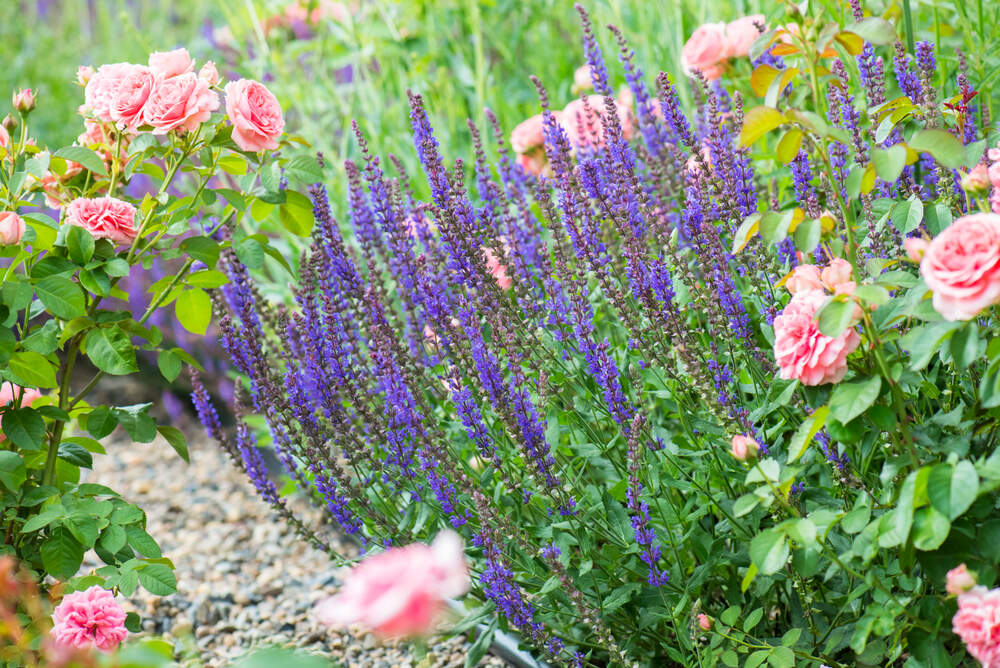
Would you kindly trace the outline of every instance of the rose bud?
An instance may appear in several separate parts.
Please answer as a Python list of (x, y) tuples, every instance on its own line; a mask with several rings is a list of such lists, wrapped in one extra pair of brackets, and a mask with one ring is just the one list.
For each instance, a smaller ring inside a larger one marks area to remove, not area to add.
[(26, 88), (14, 93), (13, 98), (13, 105), (17, 111), (22, 114), (26, 114), (32, 111), (36, 105), (35, 95), (30, 88)]
[(0, 243), (7, 245), (13, 245), (19, 243), (25, 232), (25, 224), (23, 220), (17, 213), (9, 211), (0, 212)]
[(966, 565), (963, 563), (958, 566), (948, 571), (946, 575), (946, 590), (950, 595), (957, 596), (970, 590), (977, 584), (974, 576), (967, 569)]
[(759, 449), (758, 443), (752, 438), (739, 434), (732, 437), (731, 448), (731, 453), (737, 460), (742, 461), (756, 457)]
[(961, 186), (964, 191), (974, 196), (981, 196), (987, 194), (991, 186), (988, 169), (985, 164), (979, 163), (970, 171), (964, 175), (961, 180)]

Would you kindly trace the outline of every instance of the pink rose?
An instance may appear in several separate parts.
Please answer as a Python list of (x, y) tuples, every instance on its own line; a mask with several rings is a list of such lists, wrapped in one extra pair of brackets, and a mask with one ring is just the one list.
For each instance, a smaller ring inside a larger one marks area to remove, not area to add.
[(9, 211), (0, 212), (0, 244), (9, 245), (18, 244), (23, 236), (26, 229), (24, 221), (17, 213)]
[[(512, 132), (510, 141), (512, 149), (519, 154), (525, 153), (537, 147), (542, 147), (544, 144), (544, 118), (542, 114), (538, 114), (523, 121), (516, 126)], [(556, 123), (560, 121), (561, 112), (552, 112), (555, 116)]]
[(841, 258), (834, 258), (827, 267), (822, 270), (821, 275), (821, 281), (826, 288), (831, 291), (836, 291), (836, 286), (850, 281), (852, 274), (852, 267), (850, 263)]
[(166, 52), (154, 52), (150, 54), (148, 61), (149, 68), (160, 78), (166, 79), (193, 71), (194, 63), (188, 52), (184, 47)]
[(0, 148), (3, 148), (9, 150), (11, 146), (11, 139), (9, 133), (7, 129), (4, 125), (0, 125)]
[(276, 149), (284, 127), (284, 122), (280, 105), (272, 93), (262, 84), (252, 80), (242, 79), (227, 84), (224, 89), (226, 97), (226, 112), (233, 125), (232, 139), (243, 151), (254, 152)]
[(136, 65), (120, 82), (116, 93), (109, 106), (109, 115), (111, 119), (118, 123), (119, 127), (134, 132), (145, 123), (144, 110), (147, 102), (156, 84), (156, 78), (153, 72), (148, 68)]
[[(1000, 181), (1000, 167), (997, 171), (993, 171), (994, 165), (989, 168), (983, 163), (979, 163), (963, 176), (961, 182), (961, 187), (967, 192), (974, 195), (980, 195), (988, 191), (992, 184), (991, 181)], [(995, 180), (990, 177), (997, 176)]]
[(795, 268), (785, 284), (786, 289), (794, 295), (800, 292), (814, 290), (823, 290), (823, 284), (819, 268), (814, 265), (808, 264), (801, 264)]
[(1000, 589), (988, 590), (984, 587), (978, 586), (958, 596), (958, 609), (953, 619), (953, 632), (959, 636), (966, 645), (966, 650), (986, 668), (1000, 668)]
[(210, 87), (208, 83), (191, 72), (188, 72), (160, 81), (150, 96), (144, 113), (146, 122), (154, 128), (153, 135), (161, 135), (176, 129), (193, 131), (202, 123), (210, 119), (211, 113), (219, 108), (219, 97)]
[(760, 14), (743, 17), (726, 24), (725, 33), (727, 44), (726, 57), (745, 57), (749, 55), (751, 46), (761, 34), (755, 24), (766, 25), (765, 16)]
[(94, 69), (90, 66), (79, 66), (77, 72), (77, 82), (81, 85), (86, 86), (87, 84), (94, 75)]
[(699, 613), (697, 616), (697, 620), (698, 624), (701, 629), (706, 631), (710, 630), (712, 625), (712, 621), (707, 615), (703, 613)]
[(89, 110), (94, 116), (103, 121), (111, 122), (110, 109), (117, 95), (120, 84), (134, 69), (142, 66), (125, 63), (115, 63), (100, 66), (86, 84), (84, 108)]
[(754, 439), (744, 435), (739, 434), (732, 437), (731, 446), (731, 453), (733, 457), (740, 461), (745, 461), (756, 456), (759, 449), (759, 445)]
[(589, 65), (583, 65), (574, 70), (573, 81), (571, 91), (574, 95), (578, 95), (583, 92), (594, 89)]
[(30, 407), (39, 398), (44, 395), (37, 389), (33, 388), (27, 388), (12, 384), (8, 381), (4, 381), (0, 387), (0, 406), (7, 406), (19, 398), (21, 407)]
[(461, 538), (453, 532), (445, 530), (439, 533), (431, 545), (416, 543), (403, 547), (393, 548), (365, 559), (351, 570), (340, 593), (319, 603), (315, 609), (317, 620), (321, 623), (337, 627), (360, 624), (384, 639), (425, 635), (432, 629), (444, 609), (446, 599), (464, 594), (468, 590), (469, 578)]
[(53, 613), (54, 626), (52, 630), (53, 636), (62, 644), (81, 649), (94, 647), (102, 651), (110, 651), (117, 647), (128, 635), (125, 625), (126, 613), (115, 599), (113, 593), (95, 585), (86, 590), (75, 592), (65, 596)]
[(946, 591), (951, 595), (958, 596), (970, 590), (976, 586), (976, 580), (972, 574), (968, 571), (966, 565), (963, 563), (958, 566), (948, 571), (946, 575)]
[(726, 24), (722, 23), (706, 24), (698, 27), (681, 49), (681, 65), (685, 74), (691, 76), (695, 70), (699, 70), (706, 79), (713, 80), (720, 78), (723, 71), (723, 62), (728, 56), (729, 48), (729, 42), (726, 36)]
[(134, 228), (136, 208), (130, 203), (111, 197), (89, 198), (76, 198), (66, 208), (66, 223), (84, 228), (96, 239), (106, 238), (120, 245), (132, 244), (138, 231)]
[(216, 67), (213, 61), (207, 61), (199, 71), (198, 76), (209, 84), (209, 86), (214, 86), (220, 82), (220, 76)]
[(775, 334), (774, 351), (780, 377), (784, 379), (796, 379), (808, 386), (839, 382), (847, 373), (846, 357), (860, 344), (860, 337), (854, 329), (849, 327), (836, 338), (822, 334), (813, 316), (826, 300), (826, 294), (819, 290), (804, 290), (796, 293), (780, 315), (773, 322)]
[(921, 261), (929, 243), (926, 239), (919, 237), (907, 237), (903, 243), (904, 249), (908, 258), (912, 261), (918, 263)]
[[(601, 120), (605, 111), (605, 100), (603, 96), (597, 95), (590, 95), (585, 98), (572, 101), (564, 109), (561, 116), (558, 120), (568, 135), (571, 147), (587, 146), (600, 147), (604, 146), (604, 128)], [(615, 107), (625, 140), (631, 138), (634, 130), (634, 125), (632, 115), (628, 107), (620, 102), (614, 101)]]
[(969, 320), (989, 306), (1000, 302), (1000, 216), (990, 213), (978, 213), (961, 217), (931, 241), (920, 264), (920, 271), (927, 285), (933, 292), (933, 306), (947, 321)]
[(512, 285), (512, 279), (506, 274), (506, 266), (502, 264), (491, 249), (487, 248), (483, 250), (487, 265), (487, 270), (496, 281), (502, 290), (508, 290)]
[(13, 94), (12, 103), (15, 109), (23, 114), (31, 111), (35, 108), (36, 102), (35, 95), (30, 88), (17, 91)]
[(987, 178), (992, 186), (996, 187), (1000, 187), (1000, 160), (992, 164), (987, 168), (986, 173)]
[(537, 148), (528, 153), (520, 154), (516, 154), (516, 161), (519, 166), (527, 172), (537, 176), (543, 174), (551, 174), (548, 163), (547, 157), (543, 149)]

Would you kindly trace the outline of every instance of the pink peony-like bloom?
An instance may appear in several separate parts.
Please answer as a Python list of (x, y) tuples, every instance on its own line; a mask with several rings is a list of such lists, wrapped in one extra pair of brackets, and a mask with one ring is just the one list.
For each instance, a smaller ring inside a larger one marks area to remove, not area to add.
[(512, 278), (506, 274), (506, 266), (502, 264), (491, 249), (485, 248), (483, 251), (487, 265), (487, 270), (494, 278), (502, 290), (508, 290), (512, 285)]
[(0, 244), (9, 245), (18, 244), (23, 236), (26, 230), (25, 222), (17, 213), (10, 211), (0, 212)]
[(909, 237), (904, 240), (903, 244), (906, 255), (912, 262), (920, 263), (930, 243), (925, 239), (920, 237)]
[(834, 258), (827, 267), (822, 270), (821, 275), (821, 280), (824, 286), (831, 291), (836, 292), (836, 286), (851, 281), (853, 268), (849, 262), (841, 258)]
[(86, 85), (84, 108), (100, 120), (107, 122), (113, 121), (109, 111), (117, 95), (120, 85), (125, 78), (140, 66), (122, 62), (118, 63), (102, 65), (90, 78)]
[(929, 288), (933, 291), (933, 306), (947, 321), (969, 320), (986, 308), (1000, 302), (1000, 215), (989, 213), (978, 213), (959, 218), (929, 243), (920, 265), (920, 272)]
[(761, 34), (755, 24), (766, 25), (765, 15), (758, 14), (740, 18), (727, 24), (725, 29), (726, 45), (726, 57), (728, 58), (748, 56), (752, 45)]
[(209, 120), (212, 112), (219, 108), (219, 98), (217, 93), (211, 89), (208, 83), (191, 72), (188, 72), (160, 81), (150, 96), (144, 113), (147, 124), (154, 126), (153, 135), (161, 135), (175, 129), (193, 131), (202, 123)]
[(726, 34), (726, 24), (722, 23), (700, 25), (681, 49), (681, 65), (684, 73), (690, 76), (698, 69), (707, 80), (715, 80), (721, 77), (723, 70), (723, 63), (727, 58), (730, 47)]
[(86, 590), (72, 593), (65, 596), (53, 613), (54, 626), (51, 633), (60, 643), (82, 649), (93, 647), (103, 651), (110, 651), (117, 647), (128, 635), (125, 625), (126, 613), (116, 601), (113, 593), (95, 585)]
[(846, 358), (860, 344), (860, 336), (851, 326), (835, 338), (822, 334), (814, 317), (827, 298), (825, 293), (819, 290), (806, 290), (796, 293), (780, 315), (776, 317), (773, 324), (775, 333), (774, 352), (779, 368), (779, 374), (782, 379), (797, 379), (804, 385), (811, 386), (837, 382), (843, 379), (847, 370)]
[(194, 62), (185, 48), (179, 48), (165, 52), (154, 52), (150, 54), (148, 61), (149, 68), (160, 78), (166, 79), (193, 71), (194, 66)]
[(820, 270), (817, 266), (810, 264), (799, 264), (793, 271), (791, 275), (785, 283), (785, 287), (793, 295), (801, 292), (813, 290), (823, 290), (823, 283)]
[(0, 406), (5, 406), (12, 403), (19, 397), (21, 407), (31, 407), (35, 401), (43, 395), (38, 389), (22, 387), (14, 384), (8, 381), (4, 381), (0, 386)]
[(214, 86), (220, 82), (220, 76), (214, 61), (207, 61), (199, 71), (198, 76), (209, 84), (209, 86)]
[(967, 569), (966, 565), (963, 563), (958, 566), (948, 571), (946, 575), (946, 589), (947, 593), (954, 596), (958, 596), (970, 590), (977, 585), (976, 579)]
[(701, 629), (706, 631), (710, 630), (712, 625), (712, 621), (707, 615), (703, 613), (699, 613), (697, 616), (697, 620), (698, 624)]
[(98, 198), (76, 198), (66, 208), (66, 223), (84, 228), (96, 239), (105, 238), (121, 245), (131, 244), (136, 237), (135, 220), (136, 209), (132, 204), (112, 197), (102, 197)]
[[(587, 146), (600, 147), (604, 146), (604, 130), (602, 122), (602, 118), (605, 111), (605, 100), (603, 96), (597, 95), (591, 95), (583, 99), (578, 99), (571, 102), (565, 107), (558, 121), (565, 131), (572, 147)], [(615, 100), (615, 108), (624, 138), (629, 139), (634, 134), (634, 123), (630, 109), (624, 104)]]
[(109, 106), (109, 115), (112, 120), (118, 123), (120, 127), (134, 132), (145, 123), (144, 112), (147, 102), (156, 84), (156, 77), (151, 69), (141, 66), (135, 66), (120, 82), (116, 93)]
[(759, 444), (753, 438), (740, 434), (733, 436), (731, 443), (731, 453), (733, 457), (740, 461), (745, 461), (756, 456), (759, 450)]
[(464, 594), (469, 588), (469, 577), (461, 537), (447, 530), (439, 533), (430, 546), (420, 543), (394, 548), (365, 559), (351, 570), (340, 593), (320, 602), (315, 609), (316, 617), (320, 623), (337, 627), (359, 624), (383, 638), (410, 637), (424, 635), (431, 631), (444, 609), (446, 599)]
[(276, 149), (284, 127), (284, 121), (279, 103), (273, 94), (262, 84), (254, 80), (242, 79), (227, 84), (224, 89), (226, 97), (226, 112), (233, 126), (232, 140), (244, 151), (253, 152)]
[(953, 632), (961, 638), (968, 652), (981, 663), (984, 668), (1000, 668), (1000, 589), (988, 590), (984, 587), (978, 586), (958, 596), (958, 609), (953, 619)]

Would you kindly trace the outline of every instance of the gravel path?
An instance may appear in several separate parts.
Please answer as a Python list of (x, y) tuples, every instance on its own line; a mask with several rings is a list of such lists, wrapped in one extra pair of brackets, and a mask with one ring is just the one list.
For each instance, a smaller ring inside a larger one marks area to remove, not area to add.
[[(430, 640), (428, 657), (418, 663), (406, 644), (380, 644), (371, 634), (329, 631), (313, 623), (309, 613), (316, 601), (335, 592), (334, 568), (324, 554), (299, 539), (256, 495), (250, 483), (230, 463), (224, 454), (192, 424), (180, 425), (190, 436), (191, 465), (185, 464), (161, 438), (151, 444), (134, 444), (113, 438), (107, 441), (108, 456), (95, 458), (96, 470), (88, 479), (108, 485), (147, 511), (149, 533), (159, 541), (165, 555), (175, 563), (179, 592), (159, 599), (140, 589), (129, 601), (144, 618), (144, 631), (166, 636), (189, 648), (190, 666), (225, 667), (252, 647), (277, 644), (292, 645), (330, 656), (346, 668), (434, 667), (464, 666), (466, 641), (463, 637)], [(347, 554), (357, 555), (356, 547), (342, 543), (332, 531), (324, 537)], [(311, 507), (300, 508), (311, 527), (318, 525), (318, 511)], [(508, 666), (505, 662), (488, 654), (480, 666)]]

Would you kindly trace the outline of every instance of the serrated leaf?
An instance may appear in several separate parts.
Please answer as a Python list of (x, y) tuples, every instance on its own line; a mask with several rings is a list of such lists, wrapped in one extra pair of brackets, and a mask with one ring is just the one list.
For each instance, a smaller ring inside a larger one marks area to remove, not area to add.
[(87, 355), (97, 368), (111, 375), (125, 375), (138, 371), (135, 350), (128, 336), (117, 326), (110, 327), (99, 327), (88, 332), (85, 341)]
[(869, 408), (878, 397), (881, 389), (881, 377), (877, 376), (837, 384), (832, 392), (830, 402), (830, 415), (841, 423), (846, 424)]

